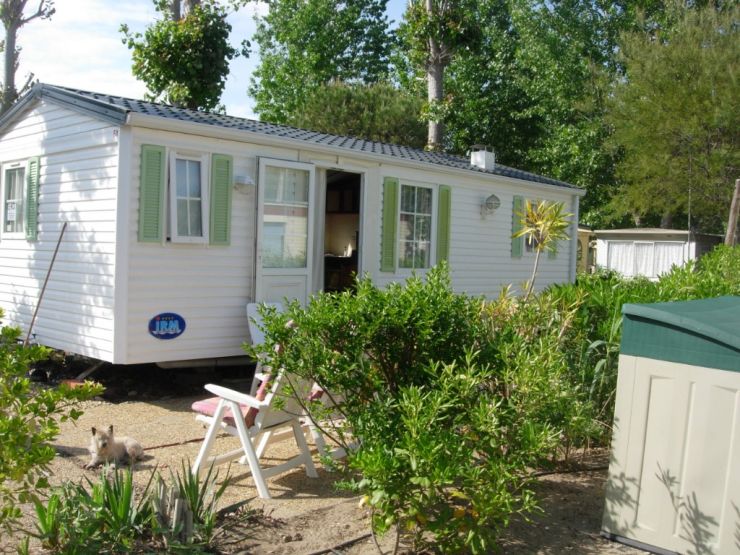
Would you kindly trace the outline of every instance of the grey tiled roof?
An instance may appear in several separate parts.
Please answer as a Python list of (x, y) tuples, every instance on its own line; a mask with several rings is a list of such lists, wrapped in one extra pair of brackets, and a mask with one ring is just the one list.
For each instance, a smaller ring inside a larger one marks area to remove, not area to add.
[(466, 170), (479, 173), (496, 175), (569, 188), (578, 189), (573, 185), (564, 182), (506, 166), (497, 163), (494, 169), (484, 170), (470, 164), (467, 158), (449, 154), (425, 151), (420, 149), (345, 136), (335, 135), (220, 114), (204, 112), (162, 104), (50, 85), (40, 84), (28, 95), (46, 96), (61, 102), (72, 103), (80, 108), (110, 119), (124, 121), (128, 112), (231, 129), (301, 141), (311, 144), (330, 146), (343, 151), (387, 156), (392, 158)]

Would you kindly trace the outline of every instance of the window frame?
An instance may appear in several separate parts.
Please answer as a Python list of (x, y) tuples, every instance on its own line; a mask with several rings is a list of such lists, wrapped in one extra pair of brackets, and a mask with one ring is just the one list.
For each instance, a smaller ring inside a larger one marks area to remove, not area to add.
[[(196, 153), (189, 151), (170, 150), (168, 158), (168, 172), (166, 182), (168, 200), (167, 204), (169, 208), (167, 217), (168, 229), (167, 240), (173, 243), (196, 244), (209, 244), (210, 220), (210, 192), (211, 188), (210, 177), (210, 156), (205, 153)], [(200, 163), (201, 195), (201, 226), (202, 232), (201, 236), (179, 235), (178, 230), (177, 199), (177, 160), (186, 160)]]
[[(398, 183), (397, 200), (396, 229), (396, 236), (395, 240), (396, 250), (396, 272), (405, 275), (410, 275), (415, 272), (426, 272), (436, 264), (437, 250), (438, 208), (438, 185), (424, 182), (420, 182), (409, 180), (399, 179)], [(401, 229), (401, 214), (410, 214), (419, 215), (416, 212), (412, 213), (402, 210), (403, 186), (418, 188), (422, 188), (430, 190), (432, 195), (430, 211), (431, 221), (429, 233), (430, 233), (428, 266), (424, 267), (406, 267), (401, 265), (402, 248)]]
[[(11, 162), (3, 163), (0, 168), (0, 172), (1, 185), (0, 189), (2, 196), (2, 212), (0, 215), (0, 236), (11, 239), (25, 239), (28, 224), (26, 216), (26, 205), (28, 201), (27, 195), (28, 187), (28, 174), (27, 161), (18, 160)], [(20, 212), (23, 218), (20, 230), (12, 231), (6, 231), (6, 220), (8, 199), (7, 194), (9, 190), (7, 180), (7, 171), (18, 171), (19, 169), (22, 173), (20, 198), (21, 202), (21, 208)]]

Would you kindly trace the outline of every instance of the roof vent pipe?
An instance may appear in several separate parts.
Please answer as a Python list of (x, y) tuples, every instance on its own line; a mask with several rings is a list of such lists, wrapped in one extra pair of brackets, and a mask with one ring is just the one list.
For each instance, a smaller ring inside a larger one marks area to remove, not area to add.
[(495, 153), (484, 145), (472, 145), (470, 153), (470, 164), (483, 170), (493, 170), (495, 166)]

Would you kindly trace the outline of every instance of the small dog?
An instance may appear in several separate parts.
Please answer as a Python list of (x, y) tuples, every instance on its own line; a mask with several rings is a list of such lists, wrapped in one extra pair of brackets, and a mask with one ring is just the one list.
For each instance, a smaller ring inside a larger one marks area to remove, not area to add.
[(118, 438), (114, 436), (113, 427), (111, 424), (106, 432), (92, 427), (92, 436), (89, 449), (91, 456), (91, 461), (83, 468), (90, 469), (100, 465), (100, 464), (113, 462), (114, 464), (126, 461), (132, 463), (136, 460), (142, 458), (144, 450), (140, 443), (134, 439), (127, 437), (122, 437)]

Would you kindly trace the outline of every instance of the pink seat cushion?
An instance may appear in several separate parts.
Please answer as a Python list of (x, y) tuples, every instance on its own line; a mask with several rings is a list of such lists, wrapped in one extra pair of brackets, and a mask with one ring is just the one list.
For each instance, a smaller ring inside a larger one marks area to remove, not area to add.
[[(195, 402), (191, 405), (191, 409), (196, 412), (208, 416), (214, 416), (216, 411), (221, 397), (212, 397)], [(254, 424), (259, 410), (255, 408), (244, 405), (239, 405), (241, 413), (247, 428), (251, 428)], [(227, 425), (236, 426), (234, 416), (230, 407), (227, 405), (222, 419)], [(260, 385), (255, 396), (260, 401), (266, 397), (267, 391), (269, 384), (269, 380), (265, 380)]]

